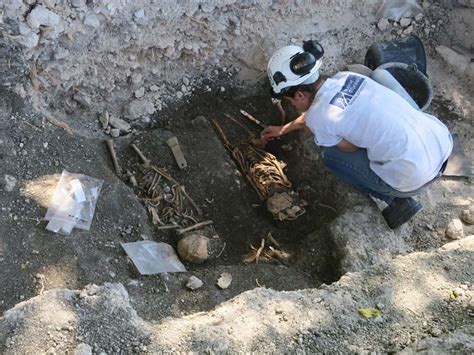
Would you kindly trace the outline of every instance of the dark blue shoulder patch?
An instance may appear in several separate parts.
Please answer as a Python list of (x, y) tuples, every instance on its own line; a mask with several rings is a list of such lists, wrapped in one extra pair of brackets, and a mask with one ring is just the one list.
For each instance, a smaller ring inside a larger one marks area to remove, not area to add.
[(362, 77), (354, 75), (349, 75), (346, 80), (340, 91), (331, 99), (330, 104), (338, 107), (344, 110), (351, 102), (355, 95), (356, 95), (365, 79)]

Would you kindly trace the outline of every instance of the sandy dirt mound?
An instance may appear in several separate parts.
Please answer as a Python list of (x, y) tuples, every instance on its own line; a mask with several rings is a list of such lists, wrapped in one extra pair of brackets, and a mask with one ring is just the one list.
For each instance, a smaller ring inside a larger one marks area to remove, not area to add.
[[(271, 352), (290, 351), (324, 352), (329, 349), (336, 352), (397, 351), (407, 347), (432, 349), (443, 352), (453, 350), (467, 353), (473, 351), (473, 331), (471, 321), (474, 310), (472, 282), (474, 235), (444, 246), (438, 250), (426, 253), (421, 252), (401, 257), (358, 273), (348, 274), (335, 283), (318, 289), (287, 292), (277, 292), (263, 287), (245, 292), (207, 313), (199, 313), (180, 318), (165, 319), (157, 323), (147, 323), (138, 317), (130, 303), (127, 292), (121, 284), (91, 285), (81, 291), (53, 290), (18, 305), (6, 312), (0, 322), (5, 354), (56, 351), (63, 352), (86, 348), (95, 352), (192, 351), (234, 352), (241, 351)], [(369, 319), (362, 317), (358, 311), (364, 308), (377, 308), (381, 315)]]

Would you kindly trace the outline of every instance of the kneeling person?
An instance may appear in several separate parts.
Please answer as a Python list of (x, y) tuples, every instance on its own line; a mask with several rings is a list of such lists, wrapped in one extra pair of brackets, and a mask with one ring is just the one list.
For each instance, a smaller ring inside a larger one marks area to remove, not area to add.
[(422, 205), (410, 197), (419, 193), (423, 188), (442, 175), (453, 146), (451, 134), (445, 125), (435, 117), (414, 108), (395, 92), (362, 75), (350, 72), (340, 72), (329, 78), (319, 77), (319, 71), (323, 50), (316, 42), (305, 42), (303, 48), (293, 45), (284, 47), (274, 53), (269, 62), (267, 70), (272, 87), (274, 98), (287, 99), (302, 114), (293, 121), (282, 126), (270, 126), (261, 131), (261, 137), (267, 141), (286, 134), (296, 129), (307, 128), (314, 134), (316, 144), (323, 147), (323, 160), (328, 169), (340, 179), (366, 193), (386, 202), (388, 206), (382, 213), (391, 229), (402, 225), (422, 209)]

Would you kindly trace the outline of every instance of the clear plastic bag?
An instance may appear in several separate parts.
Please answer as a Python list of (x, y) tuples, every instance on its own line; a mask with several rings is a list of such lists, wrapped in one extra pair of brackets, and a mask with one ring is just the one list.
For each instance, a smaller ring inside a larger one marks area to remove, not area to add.
[(46, 229), (53, 232), (67, 235), (70, 234), (73, 228), (77, 228), (85, 230), (89, 230), (92, 222), (98, 197), (103, 184), (103, 180), (90, 177), (85, 175), (70, 173), (64, 170), (54, 192), (51, 204), (46, 213), (45, 220), (49, 221)]
[(152, 241), (147, 240), (128, 243), (121, 243), (121, 245), (138, 270), (143, 275), (148, 275), (169, 272), (186, 272), (186, 269), (179, 259), (171, 245), (164, 243), (159, 243)]
[(422, 8), (418, 4), (416, 0), (384, 0), (382, 4), (377, 12), (376, 17), (380, 19), (381, 18), (385, 18), (390, 20), (397, 21), (404, 17), (413, 17), (422, 12)]

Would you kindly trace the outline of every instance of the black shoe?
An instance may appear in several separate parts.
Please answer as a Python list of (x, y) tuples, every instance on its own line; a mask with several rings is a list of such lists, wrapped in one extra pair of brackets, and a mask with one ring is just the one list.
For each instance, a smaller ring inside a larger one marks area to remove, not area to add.
[(422, 210), (422, 205), (412, 198), (411, 197), (405, 198), (398, 198), (396, 197), (389, 206), (385, 208), (382, 212), (382, 214), (390, 228), (394, 229), (400, 226), (408, 221), (419, 212)]

